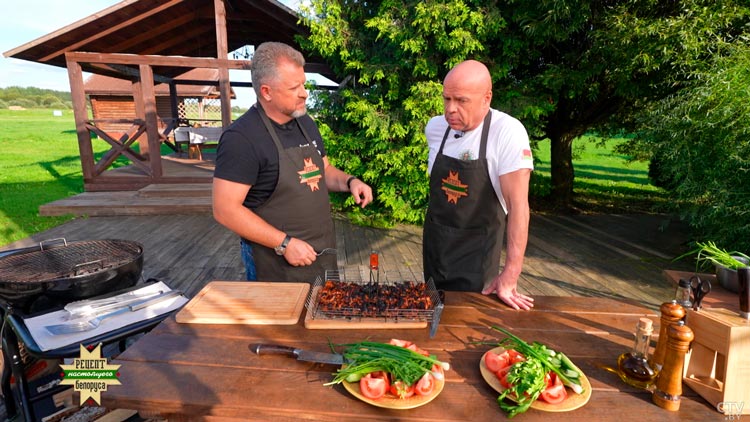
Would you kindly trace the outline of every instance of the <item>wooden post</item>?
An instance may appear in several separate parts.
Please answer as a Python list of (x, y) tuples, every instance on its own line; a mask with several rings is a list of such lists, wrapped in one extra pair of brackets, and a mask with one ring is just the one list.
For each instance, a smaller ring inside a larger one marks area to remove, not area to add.
[(94, 169), (95, 165), (91, 137), (85, 123), (88, 118), (82, 71), (81, 65), (76, 61), (68, 57), (68, 53), (66, 53), (66, 65), (68, 72), (77, 135), (82, 168), (82, 172), (85, 186), (86, 182), (91, 182), (94, 176)]
[[(214, 0), (217, 53), (217, 59), (228, 59), (228, 44), (227, 37), (226, 14), (225, 6), (223, 0)], [(218, 70), (220, 97), (222, 121), (223, 128), (227, 128), (231, 123), (231, 90), (228, 67), (226, 64), (220, 64)], [(227, 63), (222, 61), (221, 63)]]
[(153, 71), (151, 66), (147, 64), (142, 64), (139, 66), (140, 72), (140, 77), (146, 127), (147, 143), (140, 143), (142, 155), (148, 156), (152, 173), (152, 178), (160, 178), (162, 175), (162, 169), (160, 149), (160, 143), (153, 76)]
[(170, 106), (172, 117), (176, 123), (179, 119), (179, 109), (178, 104), (176, 84), (173, 79), (169, 84), (170, 102)]

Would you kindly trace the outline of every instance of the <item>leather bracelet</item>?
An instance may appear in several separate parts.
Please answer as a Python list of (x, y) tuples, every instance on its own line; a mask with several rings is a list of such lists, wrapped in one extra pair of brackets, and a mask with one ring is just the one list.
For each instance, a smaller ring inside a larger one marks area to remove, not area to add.
[(358, 178), (356, 176), (352, 176), (348, 178), (346, 182), (347, 187), (351, 192), (351, 188), (350, 186), (352, 181)]

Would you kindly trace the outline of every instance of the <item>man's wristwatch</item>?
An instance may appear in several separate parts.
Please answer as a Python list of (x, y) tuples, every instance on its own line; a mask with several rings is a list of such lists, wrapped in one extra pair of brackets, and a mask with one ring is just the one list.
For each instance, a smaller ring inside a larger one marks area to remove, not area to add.
[(289, 243), (291, 239), (291, 236), (287, 235), (286, 236), (281, 244), (281, 245), (275, 247), (274, 249), (276, 254), (280, 256), (284, 256), (286, 248)]

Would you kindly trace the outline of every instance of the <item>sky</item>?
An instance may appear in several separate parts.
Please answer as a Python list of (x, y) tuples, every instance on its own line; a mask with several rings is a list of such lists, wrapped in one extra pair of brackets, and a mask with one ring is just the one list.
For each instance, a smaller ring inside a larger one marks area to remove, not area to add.
[[(61, 28), (118, 3), (120, 0), (25, 0), (18, 2), (0, 0), (0, 14), (3, 18), (3, 23), (0, 27), (0, 53), (3, 53), (44, 36)], [(25, 87), (35, 87), (69, 92), (70, 88), (66, 69), (59, 67), (22, 60), (7, 58), (3, 55), (0, 59), (0, 87), (18, 86)], [(234, 88), (238, 98), (233, 104), (247, 108), (256, 101), (251, 88)], [(231, 81), (249, 81), (249, 71), (230, 71)], [(295, 9), (299, 0), (281, 0), (281, 2)], [(84, 74), (85, 78), (90, 74)]]

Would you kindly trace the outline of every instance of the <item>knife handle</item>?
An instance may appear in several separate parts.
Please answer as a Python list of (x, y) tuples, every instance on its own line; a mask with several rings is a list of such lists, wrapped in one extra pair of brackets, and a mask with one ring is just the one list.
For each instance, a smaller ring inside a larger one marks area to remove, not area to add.
[(250, 350), (259, 355), (264, 354), (278, 354), (285, 355), (291, 357), (297, 357), (297, 349), (293, 347), (281, 345), (269, 344), (256, 344), (249, 346)]

